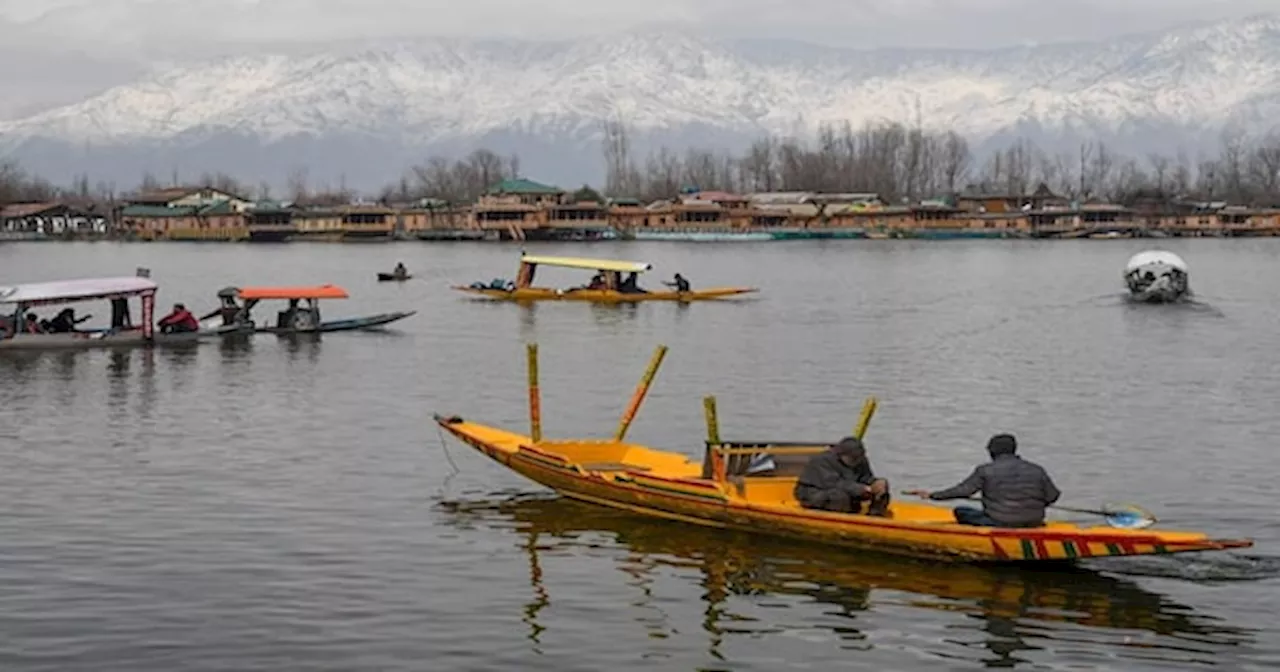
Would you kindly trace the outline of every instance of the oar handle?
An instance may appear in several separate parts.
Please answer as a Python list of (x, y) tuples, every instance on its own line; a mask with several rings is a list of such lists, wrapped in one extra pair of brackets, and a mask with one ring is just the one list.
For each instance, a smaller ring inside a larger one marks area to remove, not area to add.
[[(1065, 511), (1077, 513), (1098, 515), (1103, 516), (1115, 515), (1116, 511), (1101, 509), (1088, 509), (1078, 508), (1056, 505), (1047, 505), (1051, 508), (1054, 508)], [(899, 493), (904, 496), (918, 496), (915, 490), (903, 490)], [(964, 499), (971, 501), (981, 501), (981, 498), (971, 496)]]

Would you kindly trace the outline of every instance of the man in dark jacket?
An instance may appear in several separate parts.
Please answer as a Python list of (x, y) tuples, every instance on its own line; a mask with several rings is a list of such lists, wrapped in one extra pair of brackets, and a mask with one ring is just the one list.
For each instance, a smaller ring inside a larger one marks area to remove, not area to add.
[(957, 522), (967, 525), (1018, 528), (1043, 526), (1046, 507), (1056, 502), (1061, 494), (1045, 470), (1040, 466), (1022, 459), (1015, 454), (1017, 446), (1015, 436), (1008, 434), (997, 434), (990, 439), (987, 448), (993, 461), (979, 466), (961, 483), (951, 488), (934, 492), (919, 490), (909, 493), (933, 500), (945, 500), (967, 498), (980, 491), (983, 509), (964, 506), (956, 507), (954, 512)]
[(870, 466), (863, 443), (857, 437), (847, 437), (829, 449), (809, 460), (797, 482), (794, 492), (796, 498), (804, 508), (849, 513), (861, 513), (863, 500), (870, 500), (868, 515), (886, 516), (890, 498), (887, 480), (875, 478)]

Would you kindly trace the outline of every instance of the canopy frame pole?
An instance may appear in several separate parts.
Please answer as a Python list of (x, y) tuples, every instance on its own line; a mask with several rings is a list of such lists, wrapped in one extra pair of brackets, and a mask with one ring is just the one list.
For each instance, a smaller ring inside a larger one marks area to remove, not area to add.
[(542, 437), (541, 424), (540, 394), (538, 378), (538, 345), (534, 343), (528, 343), (527, 349), (528, 400), (531, 436), (534, 443), (540, 442)]
[(635, 390), (629, 404), (621, 418), (613, 439), (617, 442), (622, 442), (649, 389), (655, 377), (668, 349), (666, 345), (658, 345), (642, 378)]
[(874, 396), (869, 396), (865, 401), (857, 421), (853, 430), (853, 435), (859, 439), (863, 439), (873, 416), (878, 407), (878, 399)]

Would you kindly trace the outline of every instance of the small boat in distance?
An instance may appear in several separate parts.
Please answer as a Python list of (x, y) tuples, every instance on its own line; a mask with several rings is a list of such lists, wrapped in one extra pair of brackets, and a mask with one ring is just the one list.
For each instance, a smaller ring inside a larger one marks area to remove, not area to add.
[(1190, 296), (1188, 267), (1180, 257), (1172, 252), (1157, 250), (1148, 250), (1137, 254), (1130, 258), (1125, 268), (1124, 279), (1133, 301), (1152, 303), (1165, 303), (1178, 301)]
[[(159, 287), (154, 281), (141, 275), (46, 282), (0, 287), (0, 350), (45, 350), (180, 344), (246, 333), (242, 326), (223, 326), (176, 333), (160, 333), (153, 325), (155, 297)], [(27, 323), (35, 308), (85, 302), (98, 300), (109, 301), (112, 326), (101, 328), (79, 329), (50, 333), (38, 328), (33, 334)], [(135, 325), (130, 311), (129, 299), (139, 298), (141, 321)]]
[[(757, 288), (735, 287), (720, 287), (701, 289), (643, 291), (634, 285), (639, 275), (652, 269), (651, 263), (568, 257), (533, 256), (522, 253), (516, 282), (496, 279), (488, 283), (477, 282), (467, 286), (454, 286), (455, 290), (478, 295), (494, 300), (523, 301), (566, 300), (606, 303), (626, 303), (648, 301), (676, 301), (683, 302), (718, 299), (738, 295), (757, 292)], [(597, 271), (597, 276), (590, 285), (563, 289), (532, 286), (538, 265)], [(633, 276), (624, 280), (623, 272)]]
[[(659, 346), (611, 439), (543, 440), (541, 432), (541, 405), (538, 390), (536, 345), (531, 344), (528, 351), (530, 436), (450, 416), (434, 416), (439, 427), (508, 468), (565, 496), (587, 503), (685, 523), (906, 555), (966, 562), (1026, 563), (1031, 562), (1069, 562), (1088, 557), (1147, 555), (1246, 548), (1254, 543), (1247, 539), (1213, 539), (1202, 533), (1126, 527), (1051, 520), (1036, 528), (998, 528), (957, 524), (951, 507), (930, 503), (892, 501), (886, 517), (805, 509), (793, 495), (799, 474), (811, 457), (828, 449), (829, 443), (792, 441), (721, 441), (713, 396), (703, 400), (708, 429), (703, 459), (697, 461), (679, 452), (659, 450), (626, 442), (624, 437), (652, 382), (667, 350)], [(862, 438), (877, 404), (869, 398), (853, 434)]]
[(392, 273), (377, 273), (377, 278), (379, 282), (390, 281), (405, 281), (413, 277), (407, 270), (403, 263), (398, 263)]
[(265, 300), (283, 300), (288, 302), (286, 309), (278, 311), (274, 326), (254, 326), (254, 330), (261, 333), (289, 334), (320, 333), (378, 328), (414, 315), (416, 311), (385, 313), (371, 316), (327, 321), (320, 320), (319, 300), (332, 300), (349, 298), (347, 291), (337, 285), (327, 284), (318, 286), (229, 288), (223, 291), (244, 302), (243, 315), (248, 316), (257, 304)]

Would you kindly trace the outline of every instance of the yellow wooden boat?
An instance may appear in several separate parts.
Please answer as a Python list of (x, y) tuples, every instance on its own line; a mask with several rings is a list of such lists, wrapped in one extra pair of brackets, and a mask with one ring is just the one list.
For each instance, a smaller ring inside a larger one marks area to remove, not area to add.
[[(660, 346), (626, 410), (612, 440), (545, 440), (541, 438), (536, 345), (529, 346), (531, 436), (451, 417), (436, 416), (436, 422), (455, 437), (511, 469), (570, 498), (650, 516), (702, 525), (917, 556), (969, 561), (1010, 562), (1072, 561), (1092, 557), (1166, 554), (1250, 547), (1253, 540), (1212, 539), (1203, 533), (1149, 529), (1125, 529), (1052, 520), (1040, 528), (1016, 529), (967, 526), (956, 523), (950, 508), (931, 503), (893, 501), (888, 518), (803, 509), (792, 495), (797, 477), (809, 457), (826, 449), (828, 444), (778, 441), (732, 442), (720, 441), (713, 397), (705, 400), (709, 428), (704, 457), (700, 462), (678, 453), (627, 443), (624, 436), (665, 356), (666, 346)], [(875, 399), (869, 399), (855, 433), (861, 437), (875, 409)], [(755, 470), (764, 461), (771, 463), (767, 472)]]
[[(604, 303), (632, 303), (646, 301), (675, 301), (684, 302), (716, 299), (757, 292), (756, 288), (734, 287), (717, 287), (685, 291), (667, 290), (641, 291), (620, 291), (624, 284), (622, 273), (640, 274), (653, 269), (651, 263), (569, 257), (533, 256), (523, 254), (515, 283), (497, 281), (487, 284), (478, 282), (468, 286), (453, 286), (456, 290), (496, 300), (521, 301), (568, 300)], [(539, 265), (598, 271), (603, 277), (603, 283), (597, 287), (585, 286), (566, 289), (532, 286)]]

